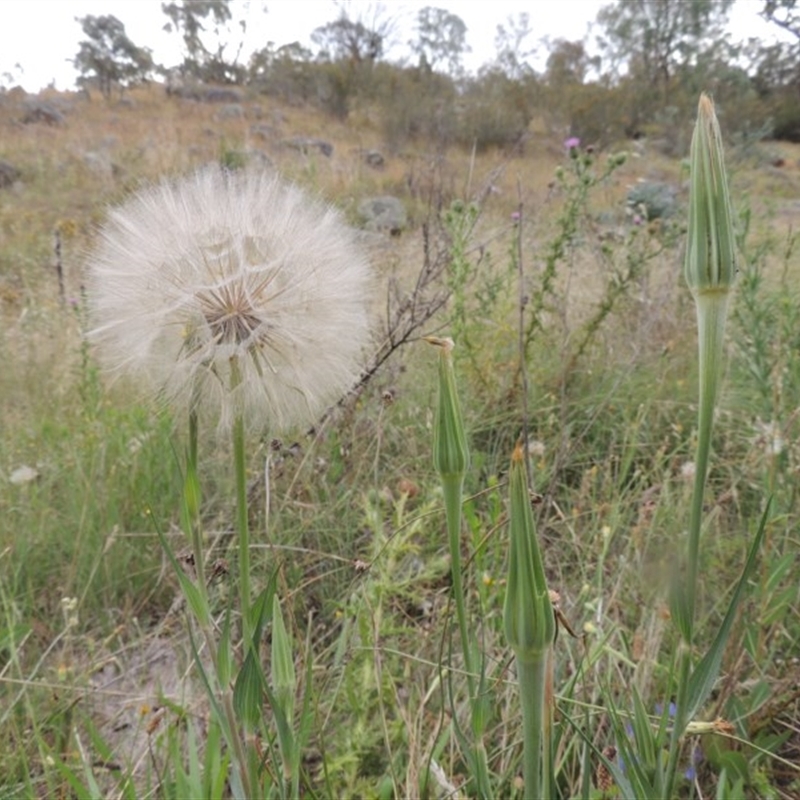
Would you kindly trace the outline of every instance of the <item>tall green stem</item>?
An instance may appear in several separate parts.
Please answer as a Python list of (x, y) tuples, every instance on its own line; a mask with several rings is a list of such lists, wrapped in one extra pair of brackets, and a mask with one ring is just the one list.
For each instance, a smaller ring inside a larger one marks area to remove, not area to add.
[(699, 389), (698, 434), (693, 494), (690, 516), (686, 589), (689, 621), (687, 643), (692, 646), (697, 592), (697, 580), (699, 569), (699, 549), (702, 523), (704, 496), (709, 464), (714, 412), (718, 390), (724, 342), (724, 333), (730, 294), (727, 288), (721, 291), (706, 291), (696, 296), (698, 328), (699, 356)]
[[(232, 430), (236, 492), (236, 517), (238, 540), (239, 582), (240, 609), (242, 617), (242, 630), (246, 652), (252, 645), (252, 627), (250, 617), (251, 588), (250, 577), (249, 530), (247, 494), (245, 446), (244, 420), (242, 411), (237, 408)], [(231, 361), (231, 389), (234, 393), (241, 383), (241, 376), (237, 360), (234, 357)]]
[[(523, 724), (523, 763), (524, 797), (550, 800), (550, 779), (546, 776), (542, 781), (542, 752), (545, 741), (546, 689), (548, 665), (548, 655), (544, 654), (541, 658), (529, 661), (517, 657), (516, 664), (520, 695)], [(549, 751), (545, 756), (545, 764), (549, 759)]]
[(442, 480), (451, 564), (452, 587), (456, 608), (456, 613), (469, 689), (470, 698), (474, 697), (475, 674), (473, 668), (471, 641), (468, 628), (461, 565), (460, 539), (461, 525), (461, 508), (463, 476), (443, 475)]
[[(189, 415), (189, 437), (184, 494), (184, 502), (186, 513), (185, 524), (188, 526), (197, 577), (197, 586), (202, 598), (203, 605), (208, 608), (208, 599), (205, 578), (205, 555), (203, 551), (199, 509), (200, 505), (200, 491), (198, 471), (198, 417), (196, 411), (192, 410)], [(220, 696), (224, 718), (223, 731), (227, 742), (234, 754), (234, 762), (240, 767), (242, 787), (248, 797), (253, 796), (254, 784), (251, 779), (243, 740), (232, 702), (232, 690), (227, 686), (219, 686)], [(197, 618), (211, 661), (216, 667), (219, 663), (219, 653), (212, 626), (200, 618)]]
[(205, 557), (202, 545), (202, 535), (200, 521), (200, 489), (198, 471), (198, 420), (196, 411), (192, 410), (189, 415), (189, 441), (184, 488), (184, 504), (186, 516), (185, 523), (188, 529), (196, 571), (198, 588), (202, 596), (206, 599), (205, 566)]
[(696, 294), (699, 355), (699, 387), (698, 432), (693, 493), (690, 511), (689, 532), (685, 580), (672, 589), (682, 594), (673, 600), (673, 609), (678, 612), (678, 624), (682, 639), (677, 656), (678, 678), (677, 693), (665, 787), (668, 796), (672, 795), (680, 750), (680, 739), (688, 722), (689, 688), (692, 669), (692, 652), (697, 601), (697, 591), (704, 498), (709, 465), (714, 413), (721, 370), (725, 326), (730, 293), (727, 288), (721, 290), (705, 290)]
[(676, 575), (672, 585), (671, 610), (681, 638), (676, 658), (677, 672), (677, 698), (663, 795), (672, 797), (682, 736), (689, 721), (690, 683), (693, 671), (693, 651), (703, 506), (710, 452), (714, 410), (721, 370), (724, 330), (729, 299), (737, 271), (737, 246), (725, 167), (722, 137), (712, 100), (708, 95), (702, 93), (698, 106), (698, 114), (690, 150), (691, 174), (686, 254), (684, 272), (687, 284), (695, 299), (698, 320), (699, 382), (698, 438), (685, 570)]
[(485, 726), (485, 700), (481, 697), (483, 673), (482, 668), (477, 682), (470, 633), (467, 622), (465, 594), (462, 579), (460, 548), (463, 482), (470, 463), (469, 452), (457, 391), (451, 353), (454, 346), (452, 340), (427, 336), (427, 342), (440, 348), (439, 371), (439, 392), (434, 430), (433, 463), (442, 480), (451, 563), (453, 590), (467, 682), (471, 717), (472, 739), (469, 756), (471, 773), (480, 797), (491, 796), (488, 765), (482, 739)]
[(243, 420), (240, 414), (234, 422), (233, 431), (234, 458), (236, 485), (236, 501), (237, 505), (236, 514), (238, 539), (239, 581), (240, 602), (244, 639), (246, 648), (251, 647), (250, 600), (251, 595), (250, 580), (249, 531), (245, 459), (244, 430)]

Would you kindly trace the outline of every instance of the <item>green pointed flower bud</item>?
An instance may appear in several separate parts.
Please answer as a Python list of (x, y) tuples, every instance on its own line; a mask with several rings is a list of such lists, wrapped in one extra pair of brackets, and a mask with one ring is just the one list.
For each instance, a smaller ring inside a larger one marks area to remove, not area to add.
[(709, 465), (714, 412), (721, 379), (726, 319), (736, 272), (737, 253), (733, 225), (733, 215), (724, 163), (722, 139), (712, 100), (705, 93), (700, 97), (697, 120), (691, 146), (691, 176), (688, 233), (685, 269), (686, 280), (695, 300), (698, 326), (699, 396), (697, 445), (694, 488), (690, 512), (688, 548), (685, 564), (680, 564), (672, 582), (670, 605), (673, 617), (685, 644), (691, 648), (696, 608), (704, 492)]
[(435, 468), (440, 475), (450, 477), (463, 477), (469, 468), (470, 458), (456, 386), (455, 374), (451, 356), (454, 344), (451, 338), (425, 337), (425, 341), (440, 348), (438, 402), (434, 426), (433, 460)]
[(691, 175), (688, 236), (685, 266), (686, 281), (695, 296), (707, 292), (728, 291), (733, 284), (737, 269), (736, 243), (734, 234), (732, 210), (725, 167), (722, 139), (712, 99), (704, 92), (699, 99), (698, 115), (692, 140), (690, 153)]
[(512, 456), (510, 472), (509, 570), (504, 611), (505, 635), (518, 660), (529, 664), (541, 661), (555, 640), (556, 626), (554, 613), (545, 578), (543, 563), (536, 535), (528, 490), (522, 445), (518, 444)]

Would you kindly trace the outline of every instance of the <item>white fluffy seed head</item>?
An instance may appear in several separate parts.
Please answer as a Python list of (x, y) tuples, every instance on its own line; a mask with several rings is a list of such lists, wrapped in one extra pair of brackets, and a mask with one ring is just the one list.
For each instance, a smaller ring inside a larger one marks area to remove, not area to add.
[(87, 288), (92, 325), (89, 338), (97, 347), (102, 363), (116, 373), (126, 373), (177, 409), (211, 411), (225, 430), (240, 413), (248, 426), (279, 431), (296, 424), (310, 422), (329, 403), (341, 397), (358, 378), (363, 350), (369, 335), (367, 310), (371, 278), (368, 260), (339, 213), (271, 174), (229, 173), (210, 167), (187, 178), (146, 189), (112, 212), (89, 263)]

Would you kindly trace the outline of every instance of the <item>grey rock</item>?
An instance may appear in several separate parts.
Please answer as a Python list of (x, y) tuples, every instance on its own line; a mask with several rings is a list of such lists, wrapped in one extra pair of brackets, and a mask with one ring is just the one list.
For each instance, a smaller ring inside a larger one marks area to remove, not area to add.
[(365, 162), (370, 166), (377, 169), (382, 168), (385, 164), (385, 158), (378, 150), (370, 150), (365, 153), (364, 158)]
[(407, 214), (402, 201), (395, 197), (389, 195), (364, 199), (359, 205), (358, 211), (364, 222), (364, 226), (366, 230), (378, 232), (387, 232), (393, 235), (398, 235), (407, 226)]
[(110, 157), (108, 153), (93, 151), (87, 151), (82, 154), (82, 159), (87, 168), (96, 175), (101, 177), (108, 178), (113, 175), (113, 165)]
[(251, 125), (250, 132), (252, 135), (265, 141), (275, 141), (279, 136), (279, 131), (275, 126), (264, 123), (258, 123)]
[(207, 87), (202, 96), (202, 100), (208, 103), (241, 103), (243, 98), (241, 92), (233, 88)]
[(235, 119), (242, 119), (244, 116), (244, 110), (241, 104), (237, 103), (230, 103), (222, 106), (214, 115), (215, 120), (220, 121)]
[(26, 103), (26, 109), (22, 119), (23, 124), (42, 123), (59, 126), (66, 124), (65, 118), (61, 111), (52, 104), (44, 101), (36, 100), (31, 100)]
[(19, 170), (7, 161), (0, 160), (0, 188), (10, 186), (17, 180), (20, 178), (21, 174)]
[(307, 155), (311, 150), (317, 149), (322, 155), (328, 157), (332, 156), (334, 148), (332, 144), (322, 139), (312, 137), (297, 136), (284, 140), (283, 144), (287, 147), (297, 150)]

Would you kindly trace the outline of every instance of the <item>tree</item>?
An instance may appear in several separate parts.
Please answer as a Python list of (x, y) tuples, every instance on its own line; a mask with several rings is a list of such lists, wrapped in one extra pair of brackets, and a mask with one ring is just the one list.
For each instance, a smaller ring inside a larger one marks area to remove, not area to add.
[(311, 34), (312, 41), (320, 48), (319, 57), (324, 60), (333, 61), (349, 61), (353, 64), (373, 64), (383, 56), (385, 38), (392, 24), (389, 20), (371, 25), (362, 21), (351, 19), (345, 8), (341, 6), (339, 17), (335, 20), (317, 28)]
[(800, 39), (800, 9), (798, 9), (796, 0), (765, 0), (764, 5), (760, 14), (764, 19), (771, 22)]
[[(162, 3), (162, 11), (169, 19), (164, 28), (167, 32), (178, 31), (182, 35), (186, 54), (184, 58), (183, 72), (205, 81), (221, 83), (242, 83), (246, 75), (246, 69), (237, 63), (244, 42), (239, 44), (237, 52), (232, 61), (226, 59), (224, 53), (227, 43), (219, 42), (215, 53), (209, 50), (203, 42), (201, 34), (206, 32), (209, 19), (214, 24), (213, 31), (218, 41), (225, 25), (233, 19), (228, 0), (182, 0), (182, 2)], [(243, 32), (246, 31), (246, 20), (237, 21)]]
[(497, 24), (494, 43), (496, 52), (496, 63), (509, 78), (517, 80), (532, 72), (532, 68), (525, 62), (536, 52), (534, 47), (527, 47), (526, 41), (532, 32), (529, 13), (521, 12), (517, 16), (509, 15), (504, 24)]
[(800, 94), (800, 11), (795, 0), (765, 0), (761, 16), (793, 36), (795, 41), (780, 42), (767, 47), (758, 42), (754, 42), (755, 58), (755, 76), (753, 81), (761, 97), (767, 101), (772, 119), (774, 137), (800, 142), (800, 113), (798, 109), (798, 98)]
[(618, 0), (614, 4), (603, 7), (598, 14), (597, 21), (604, 33), (597, 41), (612, 65), (625, 64), (629, 75), (635, 80), (645, 83), (651, 92), (655, 90), (662, 101), (667, 101), (670, 88), (670, 84), (677, 67), (691, 65), (708, 43), (722, 40), (728, 12), (734, 0)]
[(552, 88), (563, 90), (569, 86), (582, 85), (585, 81), (589, 68), (598, 66), (597, 61), (589, 57), (583, 41), (568, 41), (564, 39), (558, 39), (550, 45), (550, 54), (547, 61), (545, 77), (548, 85)]
[(128, 38), (122, 21), (111, 15), (94, 16), (89, 15), (77, 19), (88, 39), (79, 43), (79, 50), (72, 62), (81, 75), (79, 82), (85, 85), (91, 79), (95, 79), (102, 94), (108, 99), (114, 86), (123, 87), (146, 79), (154, 67), (151, 50), (138, 47)]
[(442, 8), (426, 7), (419, 10), (416, 25), (417, 39), (409, 42), (412, 51), (418, 55), (420, 66), (433, 70), (439, 64), (444, 64), (447, 72), (452, 75), (457, 75), (462, 71), (461, 60), (464, 53), (469, 51), (466, 41), (467, 26), (460, 17)]

